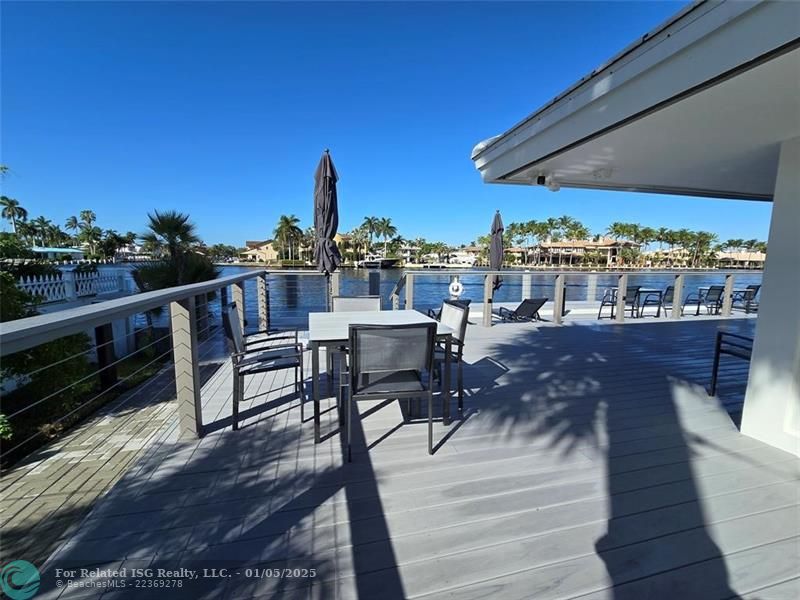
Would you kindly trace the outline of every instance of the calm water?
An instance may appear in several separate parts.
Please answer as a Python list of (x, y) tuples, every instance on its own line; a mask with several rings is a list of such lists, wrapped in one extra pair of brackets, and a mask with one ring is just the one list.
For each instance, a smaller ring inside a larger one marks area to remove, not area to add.
[[(269, 276), (271, 323), (273, 327), (307, 327), (307, 313), (326, 310), (326, 279), (310, 271), (309, 274), (282, 274)], [(442, 299), (448, 296), (448, 288), (452, 275), (444, 271), (425, 271), (415, 274), (414, 289), (414, 308), (424, 310), (440, 306)], [(616, 286), (616, 276), (599, 273), (583, 273), (566, 275), (567, 301), (601, 300), (604, 288)], [(343, 269), (340, 276), (340, 294), (347, 296), (369, 294), (369, 271), (364, 269)], [(504, 283), (494, 296), (495, 302), (519, 302), (522, 295), (522, 276), (517, 274), (504, 276)], [(713, 272), (685, 272), (684, 294), (694, 291), (701, 286), (724, 284), (724, 275)], [(484, 275), (477, 268), (473, 273), (458, 276), (464, 288), (463, 298), (468, 298), (475, 302), (481, 302), (483, 297)], [(656, 275), (645, 272), (630, 272), (629, 285), (663, 289), (674, 282), (674, 275)], [(554, 275), (550, 273), (532, 272), (532, 296), (553, 298), (553, 285)], [(380, 292), (386, 309), (391, 307), (390, 294), (402, 273), (401, 269), (380, 270)], [(257, 296), (255, 280), (245, 283), (246, 310), (248, 321), (254, 324), (257, 320)], [(736, 274), (736, 289), (761, 282), (761, 272), (743, 272)], [(250, 267), (222, 266), (222, 276), (252, 271)], [(122, 265), (100, 267), (100, 268), (129, 271), (129, 267)], [(220, 303), (212, 302), (211, 311), (218, 316)], [(596, 282), (591, 294), (593, 278)]]

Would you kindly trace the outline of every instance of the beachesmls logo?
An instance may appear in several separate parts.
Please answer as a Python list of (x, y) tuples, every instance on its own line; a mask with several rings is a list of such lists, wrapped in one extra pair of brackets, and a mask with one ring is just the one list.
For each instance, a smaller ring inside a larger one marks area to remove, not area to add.
[(40, 575), (38, 569), (32, 564), (24, 560), (15, 560), (4, 565), (0, 571), (0, 587), (5, 594), (12, 600), (26, 600), (33, 597), (38, 591), (40, 584)]

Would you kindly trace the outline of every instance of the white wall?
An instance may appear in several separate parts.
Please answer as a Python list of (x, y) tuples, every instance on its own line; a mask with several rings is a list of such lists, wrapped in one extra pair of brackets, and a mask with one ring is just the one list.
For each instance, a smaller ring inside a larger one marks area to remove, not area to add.
[(754, 347), (742, 421), (742, 432), (800, 457), (800, 137), (782, 143), (775, 189), (771, 223)]

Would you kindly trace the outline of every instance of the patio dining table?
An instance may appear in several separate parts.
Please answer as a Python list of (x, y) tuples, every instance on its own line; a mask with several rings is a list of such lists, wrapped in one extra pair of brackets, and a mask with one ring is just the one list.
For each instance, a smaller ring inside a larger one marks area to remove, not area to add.
[(437, 323), (436, 340), (445, 344), (445, 368), (442, 376), (443, 410), (443, 421), (445, 425), (449, 424), (450, 384), (451, 353), (453, 329), (415, 310), (393, 310), (389, 311), (354, 311), (332, 312), (309, 312), (309, 335), (308, 344), (312, 354), (312, 394), (314, 409), (314, 434), (316, 443), (321, 442), (320, 425), (320, 348), (331, 348), (347, 346), (349, 342), (349, 328), (351, 324), (384, 325), (399, 325), (433, 323)]

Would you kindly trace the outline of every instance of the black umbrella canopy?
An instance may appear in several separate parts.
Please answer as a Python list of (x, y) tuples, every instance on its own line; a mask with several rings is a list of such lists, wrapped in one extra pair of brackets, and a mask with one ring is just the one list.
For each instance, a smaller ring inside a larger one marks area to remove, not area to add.
[[(499, 210), (495, 214), (491, 227), (490, 252), (489, 260), (491, 270), (500, 270), (502, 266), (504, 250), (503, 249), (503, 236), (504, 228), (501, 216)], [(496, 290), (502, 285), (502, 277), (494, 275), (493, 289)]]
[(315, 173), (314, 208), (314, 222), (316, 237), (316, 242), (314, 254), (315, 262), (318, 270), (327, 274), (334, 272), (340, 265), (342, 261), (340, 252), (334, 240), (338, 227), (338, 203), (336, 186), (338, 179), (338, 175), (334, 166), (328, 150), (326, 149), (319, 163)]

